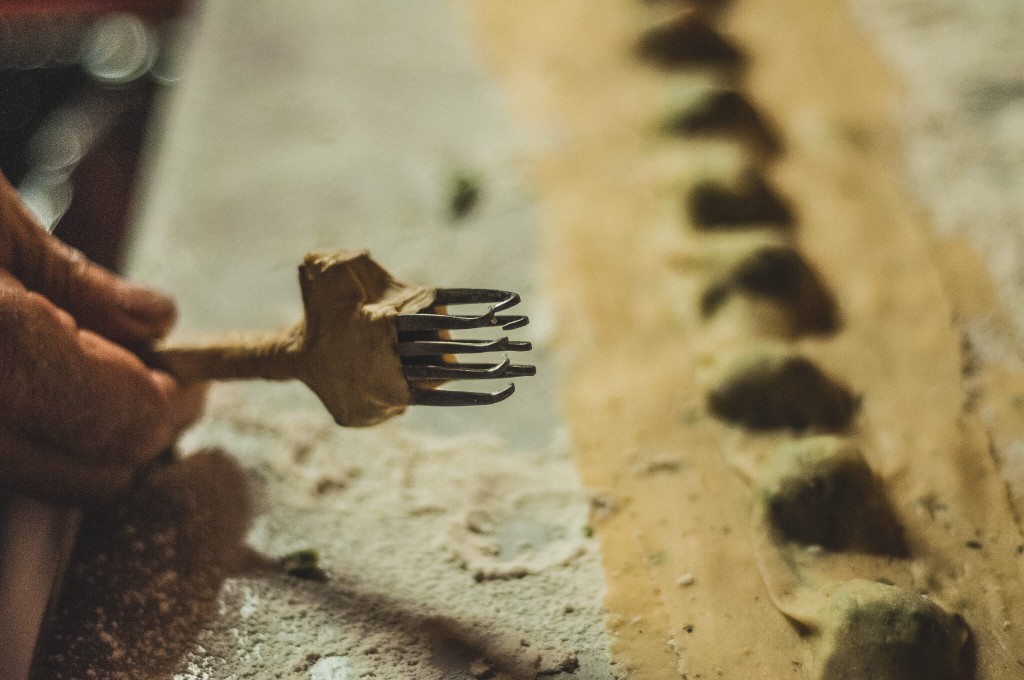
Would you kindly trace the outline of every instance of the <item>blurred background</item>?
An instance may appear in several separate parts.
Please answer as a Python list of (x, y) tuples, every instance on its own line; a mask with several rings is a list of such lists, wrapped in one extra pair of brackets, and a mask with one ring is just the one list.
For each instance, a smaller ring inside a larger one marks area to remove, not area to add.
[(144, 137), (158, 90), (176, 80), (173, 56), (183, 3), (176, 0), (130, 0), (103, 2), (83, 2), (44, 0), (7, 0), (0, 9), (0, 168), (50, 229), (106, 266), (118, 270), (122, 264), (124, 235)]

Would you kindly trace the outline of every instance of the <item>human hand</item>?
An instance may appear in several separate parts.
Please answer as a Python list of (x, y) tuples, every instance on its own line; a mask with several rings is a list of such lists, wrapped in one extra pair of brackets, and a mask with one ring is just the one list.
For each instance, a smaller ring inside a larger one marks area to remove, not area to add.
[(177, 317), (173, 301), (166, 296), (125, 282), (45, 232), (4, 177), (0, 173), (0, 487), (64, 504), (107, 500), (128, 487), (138, 467), (164, 451), (201, 414), (205, 385), (184, 386), (166, 373), (146, 367), (126, 346), (143, 347), (166, 335)]

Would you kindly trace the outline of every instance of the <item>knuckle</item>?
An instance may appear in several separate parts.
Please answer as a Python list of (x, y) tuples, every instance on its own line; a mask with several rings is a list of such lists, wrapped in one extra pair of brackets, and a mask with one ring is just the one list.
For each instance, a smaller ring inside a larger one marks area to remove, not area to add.
[(115, 433), (112, 449), (114, 459), (121, 464), (138, 465), (148, 461), (163, 448), (170, 428), (167, 415), (169, 408), (168, 398), (152, 380), (145, 380), (140, 386), (135, 400), (123, 415), (124, 428)]
[(29, 291), (24, 294), (21, 303), (27, 316), (32, 319), (37, 323), (49, 325), (54, 324), (59, 322), (59, 313), (57, 308), (52, 302), (42, 295), (36, 292)]
[(26, 338), (26, 334), (31, 333), (32, 323), (24, 305), (19, 304), (19, 295), (3, 292), (0, 296), (0, 390), (6, 399), (12, 399), (12, 390), (15, 394), (22, 381), (17, 379), (26, 363), (25, 349), (32, 344), (31, 338)]
[[(73, 322), (62, 318), (65, 313), (40, 294), (23, 290), (0, 291), (0, 404), (7, 407), (8, 415), (27, 418), (26, 427), (36, 427), (51, 431), (61, 431), (63, 426), (43, 422), (46, 413), (63, 406), (62, 397), (79, 382), (79, 367), (75, 359), (74, 341), (68, 331)], [(63, 422), (75, 419), (69, 416)], [(87, 404), (82, 410), (88, 411)]]
[(8, 291), (0, 290), (0, 341), (5, 343), (21, 325), (20, 311), (14, 301), (14, 295)]
[(48, 299), (39, 293), (31, 291), (0, 292), (0, 331), (4, 338), (13, 339), (21, 337), (41, 335), (53, 329), (55, 324), (59, 324), (61, 311)]
[(40, 267), (41, 285), (52, 295), (61, 300), (71, 301), (76, 293), (75, 284), (84, 274), (90, 265), (89, 261), (82, 252), (54, 238), (50, 238), (43, 250), (44, 255)]

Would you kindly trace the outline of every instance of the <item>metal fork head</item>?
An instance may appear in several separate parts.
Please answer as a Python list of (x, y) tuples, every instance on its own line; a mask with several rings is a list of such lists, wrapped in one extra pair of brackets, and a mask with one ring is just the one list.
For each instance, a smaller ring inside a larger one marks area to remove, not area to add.
[[(498, 314), (520, 303), (519, 295), (509, 291), (467, 288), (437, 289), (433, 304), (417, 313), (396, 315), (395, 322), (398, 338), (397, 350), (411, 393), (411, 403), (418, 405), (447, 406), (482, 405), (500, 402), (513, 394), (515, 385), (510, 383), (503, 389), (493, 392), (446, 390), (436, 389), (447, 381), (510, 378), (536, 375), (536, 368), (531, 365), (512, 364), (506, 353), (500, 362), (459, 362), (455, 355), (527, 351), (533, 346), (528, 342), (510, 340), (507, 336), (491, 339), (454, 339), (450, 337), (451, 331), (482, 328), (506, 331), (528, 325), (527, 316)], [(450, 314), (446, 311), (452, 306), (488, 304), (484, 313), (466, 315)]]

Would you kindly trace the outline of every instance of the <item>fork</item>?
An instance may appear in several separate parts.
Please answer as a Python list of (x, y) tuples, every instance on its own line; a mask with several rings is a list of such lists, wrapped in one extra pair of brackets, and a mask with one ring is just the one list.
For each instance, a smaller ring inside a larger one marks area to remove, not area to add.
[[(299, 269), (305, 316), (297, 326), (271, 333), (228, 333), (200, 342), (168, 344), (156, 348), (156, 362), (183, 381), (248, 379), (301, 380), (315, 392), (340, 425), (371, 425), (404, 411), (407, 405), (450, 406), (486, 405), (503, 401), (515, 392), (514, 382), (495, 392), (438, 389), (449, 381), (507, 379), (536, 375), (535, 366), (511, 363), (507, 353), (529, 351), (532, 343), (510, 339), (507, 335), (492, 339), (464, 339), (451, 337), (453, 332), (475, 329), (510, 331), (528, 325), (528, 316), (504, 314), (521, 301), (519, 295), (510, 291), (472, 288), (430, 289), (397, 281), (364, 252), (341, 251), (328, 254), (309, 254)], [(506, 353), (502, 360), (459, 362), (458, 355)], [(480, 314), (449, 314), (450, 306), (488, 305)]]

